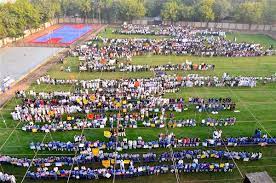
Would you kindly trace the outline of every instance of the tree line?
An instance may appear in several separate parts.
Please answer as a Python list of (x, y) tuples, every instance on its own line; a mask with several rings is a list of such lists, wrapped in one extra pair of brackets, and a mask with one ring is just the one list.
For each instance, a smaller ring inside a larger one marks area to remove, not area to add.
[(16, 3), (10, 3), (0, 4), (0, 38), (9, 37), (15, 38), (17, 37), (24, 36), (24, 31), (28, 29), (33, 29), (38, 28), (41, 24), (46, 22), (58, 15), (61, 9), (60, 3), (56, 0), (16, 0)]
[(271, 23), (271, 21), (275, 20), (275, 15), (276, 1), (270, 0), (169, 0), (164, 3), (160, 13), (163, 19), (171, 21), (181, 21), (185, 20), (194, 21), (203, 21), (207, 22), (212, 21), (220, 21), (225, 20), (232, 21), (240, 23)]
[(41, 23), (44, 23), (55, 17), (81, 17), (85, 19), (90, 18), (97, 18), (100, 22), (104, 20), (110, 22), (117, 20), (128, 21), (138, 18), (145, 17), (160, 17), (164, 20), (173, 22), (178, 21), (207, 21), (205, 22), (227, 20), (242, 23), (270, 23), (276, 19), (275, 11), (276, 7), (276, 0), (16, 0), (15, 3), (0, 4), (0, 38), (7, 37), (18, 37), (24, 35), (24, 30), (29, 29), (38, 28)]

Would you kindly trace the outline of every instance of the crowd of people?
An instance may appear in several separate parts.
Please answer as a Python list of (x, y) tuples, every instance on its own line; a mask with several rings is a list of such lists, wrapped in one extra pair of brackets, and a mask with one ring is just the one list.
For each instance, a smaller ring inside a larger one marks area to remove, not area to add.
[(125, 138), (121, 141), (116, 141), (116, 137), (112, 136), (108, 142), (96, 141), (92, 141), (72, 142), (67, 142), (53, 141), (44, 143), (38, 142), (32, 142), (30, 145), (30, 149), (40, 151), (84, 151), (88, 149), (95, 148), (110, 150), (114, 150), (121, 151), (131, 149), (143, 149), (162, 148), (166, 148), (170, 146), (179, 147), (195, 147), (200, 146), (200, 138), (183, 138), (177, 139), (174, 137), (165, 136), (165, 134), (161, 135), (158, 140), (152, 141), (145, 141), (142, 137), (138, 137), (138, 138), (134, 140), (130, 140)]
[(151, 78), (129, 79), (116, 79), (105, 80), (101, 79), (89, 80), (70, 80), (58, 79), (52, 78), (48, 76), (43, 76), (37, 80), (37, 84), (64, 85), (71, 85), (73, 84), (82, 89), (109, 95), (107, 94), (111, 93), (112, 94), (117, 93), (121, 95), (125, 94), (131, 96), (129, 97), (140, 95), (138, 96), (160, 95), (166, 93), (173, 93), (177, 92), (180, 88), (187, 87), (230, 87), (228, 88), (237, 87), (256, 87), (258, 81), (262, 83), (268, 83), (276, 81), (276, 77), (273, 76), (264, 78), (246, 77), (237, 77), (229, 76), (227, 73), (220, 77), (214, 76), (201, 76), (197, 74), (190, 74), (185, 76), (170, 75), (166, 75), (156, 76)]
[(90, 69), (97, 68), (101, 65), (106, 65), (108, 66), (118, 62), (120, 60), (124, 59), (131, 62), (133, 56), (146, 55), (150, 54), (157, 55), (184, 55), (207, 56), (241, 57), (248, 57), (257, 56), (270, 55), (274, 52), (271, 50), (266, 50), (259, 44), (242, 43), (232, 42), (226, 39), (222, 36), (209, 36), (209, 34), (184, 34), (180, 37), (175, 37), (160, 39), (137, 38), (133, 39), (111, 39), (99, 37), (94, 38), (91, 42), (101, 42), (103, 46), (100, 47), (97, 43), (90, 45), (82, 45), (73, 50), (69, 51), (71, 56), (79, 56), (80, 60), (84, 61), (82, 69)]
[(44, 158), (36, 158), (32, 159), (28, 158), (20, 158), (2, 155), (0, 158), (0, 164), (8, 164), (19, 167), (63, 167), (75, 165), (83, 165), (95, 163), (100, 163), (103, 161), (108, 160), (112, 161), (111, 164), (119, 165), (122, 161), (126, 161), (132, 164), (137, 164), (155, 162), (171, 162), (173, 158), (177, 161), (190, 160), (200, 160), (211, 159), (230, 160), (232, 159), (244, 161), (254, 161), (258, 160), (262, 158), (262, 152), (242, 152), (219, 150), (202, 150), (188, 150), (176, 151), (172, 153), (170, 152), (163, 152), (159, 154), (153, 153), (152, 152), (141, 154), (134, 154), (126, 153), (122, 154), (114, 152), (108, 153), (104, 153), (101, 149), (98, 154), (94, 154), (91, 152), (85, 151), (76, 156), (52, 156)]
[(101, 72), (130, 72), (143, 72), (150, 71), (154, 72), (161, 71), (199, 71), (214, 70), (216, 65), (203, 63), (199, 64), (195, 64), (189, 61), (183, 62), (185, 63), (175, 64), (170, 64), (170, 63), (162, 65), (150, 65), (146, 64), (142, 65), (136, 65), (128, 63), (123, 63), (115, 64), (117, 63), (111, 64), (112, 63), (107, 64), (104, 62), (86, 60), (81, 62), (80, 63), (79, 69), (80, 71)]
[[(98, 128), (105, 128), (110, 127), (110, 129), (114, 129), (114, 122), (113, 117), (110, 117), (105, 120), (99, 119), (101, 120), (92, 120), (82, 119), (71, 117), (71, 120), (62, 121), (58, 122), (42, 124), (30, 122), (23, 125), (22, 130), (28, 132), (45, 132), (45, 133), (61, 131), (67, 131), (87, 129)], [(166, 127), (171, 128), (190, 127), (194, 127), (199, 125), (195, 119), (172, 119), (162, 120), (158, 118), (151, 118), (151, 119), (139, 122), (134, 119), (130, 118), (129, 120), (122, 120), (122, 122), (119, 121), (121, 127), (125, 129), (126, 128), (137, 128), (141, 127), (160, 128), (164, 128)], [(234, 125), (236, 121), (236, 117), (232, 117), (224, 119), (217, 119), (209, 118), (201, 120), (201, 126), (207, 126), (211, 127), (216, 126), (230, 126)]]
[(254, 137), (240, 137), (221, 139), (206, 139), (203, 143), (202, 141), (202, 146), (206, 147), (210, 147), (225, 146), (242, 146), (255, 145), (259, 145), (263, 146), (268, 145), (275, 145), (276, 143), (276, 138), (274, 137), (270, 137), (264, 136), (266, 137), (258, 137), (260, 138)]
[(0, 182), (9, 183), (16, 183), (16, 179), (14, 175), (10, 175), (6, 173), (0, 172)]
[(57, 167), (51, 170), (47, 168), (39, 168), (35, 171), (27, 171), (27, 177), (36, 180), (41, 180), (45, 179), (47, 180), (52, 179), (56, 179), (55, 180), (68, 178), (70, 175), (70, 178), (79, 180), (80, 179), (88, 180), (97, 179), (108, 179), (114, 177), (114, 174), (118, 178), (128, 178), (142, 176), (156, 175), (170, 173), (175, 173), (175, 171), (181, 173), (204, 172), (231, 172), (236, 166), (232, 163), (215, 163), (206, 162), (202, 163), (179, 163), (175, 165), (169, 165), (165, 164), (157, 165), (141, 165), (136, 167), (132, 166), (128, 168), (121, 167), (120, 169), (115, 169), (112, 167), (108, 168), (104, 168), (94, 169), (84, 166), (80, 167), (76, 166), (73, 170), (60, 169)]
[(212, 126), (210, 127), (217, 126), (231, 126), (235, 124), (236, 122), (236, 118), (234, 117), (230, 117), (223, 119), (225, 118), (216, 119), (212, 118), (208, 117), (210, 118), (204, 119), (202, 120), (201, 123), (202, 126)]
[[(109, 140), (105, 141), (98, 140), (90, 141), (83, 135), (76, 135), (73, 142), (67, 141), (33, 142), (28, 146), (33, 151), (74, 152), (76, 156), (54, 156), (29, 159), (0, 155), (0, 164), (7, 164), (22, 167), (36, 167), (27, 172), (27, 177), (35, 180), (68, 178), (77, 179), (100, 179), (114, 177), (122, 178), (180, 172), (188, 173), (193, 172), (231, 172), (235, 165), (226, 161), (231, 160), (254, 161), (262, 158), (262, 152), (211, 150), (195, 149), (198, 148), (213, 147), (218, 148), (223, 146), (276, 145), (276, 137), (268, 137), (258, 128), (252, 137), (223, 137), (221, 129), (216, 129), (213, 133), (213, 138), (207, 139), (202, 139), (198, 137), (177, 137), (172, 133), (159, 134), (157, 140), (144, 140), (142, 136), (134, 139), (126, 138), (126, 128), (173, 128), (203, 126), (208, 127), (221, 127), (235, 125), (237, 118), (228, 113), (236, 111), (236, 103), (229, 97), (215, 97), (205, 98), (197, 97), (177, 98), (165, 98), (164, 94), (177, 92), (184, 87), (256, 87), (257, 82), (267, 83), (276, 81), (276, 75), (268, 77), (236, 76), (231, 76), (225, 73), (221, 76), (201, 76), (197, 74), (191, 74), (183, 76), (158, 74), (167, 71), (198, 71), (215, 70), (215, 65), (206, 63), (196, 64), (189, 61), (180, 64), (148, 65), (135, 65), (131, 63), (132, 56), (149, 54), (160, 55), (186, 55), (209, 56), (242, 57), (270, 55), (270, 50), (265, 50), (258, 44), (239, 43), (226, 40), (224, 31), (198, 30), (189, 27), (173, 26), (157, 26), (153, 27), (145, 26), (127, 25), (117, 33), (124, 34), (161, 35), (168, 37), (161, 39), (109, 39), (98, 37), (91, 41), (102, 42), (101, 48), (98, 44), (81, 45), (74, 49), (69, 51), (69, 55), (79, 57), (80, 62), (79, 71), (104, 72), (155, 72), (155, 76), (151, 78), (129, 79), (112, 79), (108, 80), (100, 79), (91, 80), (59, 79), (43, 76), (36, 81), (38, 85), (44, 84), (55, 85), (76, 85), (74, 92), (53, 92), (17, 91), (16, 96), (22, 100), (11, 113), (13, 120), (23, 122), (22, 130), (29, 132), (48, 132), (81, 130), (95, 128), (105, 128), (104, 135)], [(227, 111), (229, 117), (195, 119), (191, 117), (180, 117), (176, 114), (192, 111), (196, 113), (218, 114), (223, 111)], [(156, 153), (152, 150), (145, 153), (127, 153), (128, 150), (143, 149), (149, 150), (156, 149), (180, 148), (193, 147), (193, 150), (182, 150)], [(14, 177), (0, 172), (0, 180), (16, 181)], [(207, 159), (219, 159), (221, 163), (203, 162), (198, 162)], [(90, 163), (102, 163), (104, 168), (90, 167)], [(126, 58), (126, 62), (120, 62), (121, 58)], [(166, 162), (177, 161), (171, 165)], [(65, 169), (69, 166), (75, 167), (72, 169)]]
[[(110, 122), (117, 121), (133, 122), (136, 121), (136, 126), (138, 121), (144, 121), (150, 118), (154, 119), (156, 116), (151, 116), (152, 113), (156, 113), (168, 111), (182, 112), (189, 109), (196, 109), (200, 112), (208, 111), (207, 112), (227, 110), (234, 111), (236, 104), (231, 98), (211, 98), (207, 99), (195, 97), (190, 97), (188, 101), (183, 98), (173, 99), (158, 97), (149, 97), (145, 98), (143, 97), (109, 96), (102, 95), (97, 93), (95, 94), (80, 93), (60, 92), (53, 92), (47, 93), (43, 92), (38, 94), (31, 91), (30, 96), (22, 98), (22, 104), (18, 104), (13, 112), (11, 113), (13, 120), (31, 122), (54, 122), (58, 123), (63, 121), (62, 119), (63, 115), (69, 115), (66, 119), (72, 123), (86, 123), (85, 125), (93, 127), (97, 127), (101, 125), (105, 126), (108, 119)], [(88, 121), (83, 120), (79, 118), (72, 118), (70, 115), (79, 113), (86, 114), (86, 118)], [(111, 112), (116, 113), (121, 112), (123, 116), (116, 114), (110, 117), (103, 112)], [(133, 112), (138, 112), (138, 114), (133, 115)]]
[(224, 39), (220, 37), (189, 37), (187, 38), (172, 38), (159, 40), (155, 39), (113, 39), (97, 38), (93, 41), (103, 42), (104, 46), (100, 48), (98, 45), (92, 45), (82, 49), (78, 49), (72, 50), (72, 55), (82, 56), (86, 56), (88, 60), (95, 61), (93, 60), (98, 60), (103, 63), (108, 63), (116, 61), (123, 59), (132, 60), (131, 58), (134, 56), (138, 56), (151, 54), (156, 55), (179, 55), (209, 56), (240, 57), (245, 57), (262, 56), (270, 54), (270, 51), (264, 51), (260, 44), (238, 43), (229, 41)]
[(104, 150), (110, 150), (123, 151), (131, 149), (143, 149), (166, 148), (171, 147), (175, 148), (186, 147), (206, 147), (235, 146), (264, 145), (276, 145), (276, 137), (269, 137), (265, 136), (261, 137), (235, 137), (221, 138), (221, 130), (217, 135), (215, 130), (213, 138), (209, 139), (205, 139), (184, 137), (177, 138), (173, 133), (169, 134), (160, 134), (158, 140), (149, 141), (145, 141), (142, 137), (137, 137), (139, 138), (133, 140), (125, 138), (121, 141), (118, 141), (115, 136), (111, 136), (110, 140), (108, 142), (96, 141), (87, 141), (86, 139), (80, 142), (68, 142), (54, 141), (42, 143), (40, 142), (32, 142), (30, 145), (30, 149), (40, 151), (86, 151), (90, 151), (94, 148), (98, 148)]
[(180, 25), (176, 26), (170, 25), (171, 26), (155, 25), (150, 25), (152, 26), (144, 25), (126, 24), (122, 25), (120, 29), (117, 30), (117, 29), (112, 32), (115, 33), (119, 34), (136, 35), (148, 35), (165, 36), (180, 37), (183, 35), (197, 35), (195, 34), (203, 35), (220, 36), (224, 36), (226, 35), (224, 31), (219, 30), (217, 31), (205, 29), (199, 30), (201, 29), (195, 29), (189, 26), (185, 27)]

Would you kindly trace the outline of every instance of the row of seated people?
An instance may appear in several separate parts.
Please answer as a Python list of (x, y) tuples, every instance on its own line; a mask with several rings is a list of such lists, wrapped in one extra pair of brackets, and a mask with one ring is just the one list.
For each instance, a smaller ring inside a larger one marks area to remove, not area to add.
[(111, 32), (119, 34), (136, 35), (147, 35), (168, 36), (172, 36), (189, 35), (189, 34), (193, 35), (198, 34), (214, 36), (225, 36), (225, 32), (221, 30), (202, 29), (196, 28), (190, 26), (176, 25), (145, 25), (127, 24), (123, 24), (120, 29), (116, 29)]
[(130, 165), (127, 169), (121, 166), (117, 169), (112, 167), (108, 168), (104, 168), (94, 169), (83, 166), (81, 167), (75, 167), (72, 170), (60, 169), (57, 167), (51, 170), (48, 168), (39, 168), (35, 171), (28, 171), (26, 175), (28, 178), (36, 180), (47, 180), (52, 179), (56, 180), (61, 179), (68, 179), (70, 176), (70, 179), (84, 179), (88, 180), (97, 179), (104, 179), (113, 178), (114, 175), (117, 178), (128, 178), (142, 176), (156, 175), (169, 173), (173, 173), (176, 171), (179, 173), (205, 172), (231, 172), (236, 166), (232, 163), (212, 163), (208, 162), (204, 163), (181, 163), (181, 162), (174, 165), (165, 165), (167, 164), (153, 166), (147, 165), (142, 165), (135, 167)]
[(232, 146), (237, 146), (260, 145), (276, 145), (276, 137), (264, 137), (266, 136), (260, 137), (230, 137), (222, 139), (221, 138), (215, 139), (217, 138), (201, 140), (200, 138), (177, 138), (172, 134), (168, 135), (160, 134), (159, 140), (153, 141), (144, 141), (141, 136), (136, 140), (129, 140), (125, 138), (121, 141), (116, 141), (116, 138), (111, 138), (109, 142), (91, 141), (84, 141), (80, 143), (74, 142), (65, 142), (55, 141), (44, 143), (38, 142), (30, 144), (30, 149), (35, 150), (41, 151), (45, 150), (52, 151), (83, 151), (88, 149), (95, 148), (121, 151), (129, 149), (142, 149), (163, 148), (174, 147), (172, 148), (187, 147), (196, 147), (200, 146), (207, 147)]
[[(84, 56), (90, 56), (90, 55), (99, 57), (99, 56), (113, 60), (135, 56), (152, 54), (155, 55), (184, 55), (207, 56), (237, 57), (261, 56), (273, 54), (273, 50), (263, 48), (262, 45), (258, 44), (242, 43), (232, 42), (222, 37), (211, 37), (203, 35), (198, 36), (194, 35), (193, 36), (182, 38), (151, 39), (147, 38), (131, 39), (110, 39), (101, 37), (97, 37), (93, 40), (99, 42), (93, 45), (85, 44), (86, 48), (82, 44), (80, 49), (75, 49), (71, 51), (73, 55)], [(100, 46), (98, 44), (100, 41), (104, 44)]]
[(14, 175), (11, 175), (6, 173), (0, 172), (0, 182), (6, 183), (4, 182), (9, 183), (16, 183), (16, 179)]
[(167, 92), (173, 92), (177, 91), (176, 89), (187, 87), (251, 87), (256, 87), (257, 82), (267, 83), (276, 82), (276, 77), (272, 76), (263, 78), (259, 78), (247, 76), (233, 76), (225, 75), (228, 77), (210, 76), (201, 76), (197, 74), (190, 74), (182, 76), (180, 75), (166, 75), (157, 75), (151, 78), (129, 79), (105, 80), (98, 79), (94, 80), (69, 80), (57, 79), (46, 76), (42, 77), (37, 80), (38, 85), (42, 84), (55, 85), (75, 85), (83, 89), (90, 89), (93, 91), (98, 91), (109, 90), (114, 92), (129, 93), (137, 93), (142, 96), (144, 92), (151, 94), (155, 94)]
[(0, 163), (13, 165), (19, 167), (47, 167), (56, 166), (61, 167), (63, 166), (82, 165), (93, 163), (101, 162), (105, 160), (111, 160), (113, 165), (116, 158), (116, 164), (118, 164), (122, 161), (130, 161), (133, 163), (139, 163), (162, 162), (172, 162), (172, 155), (174, 158), (174, 160), (190, 160), (197, 159), (201, 160), (210, 159), (231, 160), (232, 159), (244, 161), (254, 161), (258, 160), (262, 158), (262, 152), (242, 152), (219, 150), (198, 150), (191, 150), (173, 151), (173, 156), (171, 152), (163, 152), (159, 154), (154, 153), (136, 154), (132, 154), (128, 153), (120, 154), (115, 152), (109, 153), (104, 153), (101, 149), (98, 154), (94, 154), (91, 152), (82, 152), (74, 157), (70, 156), (55, 156), (36, 158), (32, 159), (28, 158), (20, 158), (2, 155), (0, 158)]
[[(103, 119), (90, 120), (71, 117), (70, 116), (70, 120), (46, 124), (34, 124), (33, 122), (23, 125), (22, 130), (29, 132), (46, 132), (67, 131), (87, 129), (96, 128), (105, 128), (109, 124), (111, 129), (115, 128), (114, 123), (119, 121), (115, 120), (116, 121), (107, 118)], [(137, 128), (141, 127), (162, 128), (168, 127), (169, 128), (192, 127), (198, 126), (195, 119), (183, 119), (175, 120), (171, 119), (167, 120), (157, 120), (153, 119), (145, 120), (144, 122), (140, 123), (132, 119), (132, 118), (127, 121), (123, 120), (119, 120), (120, 124), (117, 125), (126, 128)], [(211, 118), (203, 119), (200, 126), (208, 126), (212, 127), (217, 126), (231, 126), (235, 124), (237, 118), (231, 117), (224, 119), (215, 119)], [(140, 124), (140, 126), (137, 125)]]
[(207, 99), (190, 97), (187, 103), (183, 98), (175, 99), (169, 99), (158, 97), (138, 98), (130, 99), (127, 97), (106, 97), (101, 95), (87, 94), (72, 94), (71, 96), (67, 96), (49, 99), (41, 99), (40, 97), (32, 98), (22, 98), (22, 104), (15, 107), (15, 111), (11, 113), (14, 120), (27, 121), (33, 121), (37, 122), (44, 121), (50, 122), (53, 118), (60, 119), (62, 115), (67, 114), (79, 113), (88, 114), (90, 113), (117, 112), (121, 111), (123, 113), (140, 111), (142, 116), (147, 116), (151, 112), (160, 112), (169, 111), (182, 112), (190, 106), (201, 112), (215, 112), (227, 110), (231, 111), (235, 111), (236, 104), (229, 98), (211, 98)]
[(154, 72), (159, 71), (199, 71), (214, 70), (215, 66), (216, 65), (202, 63), (200, 64), (193, 64), (192, 62), (188, 62), (180, 64), (175, 64), (155, 65), (154, 66), (148, 65), (142, 65), (122, 64), (124, 63), (109, 65), (111, 64), (106, 64), (93, 60), (91, 61), (84, 61), (80, 63), (79, 68), (80, 71), (101, 72), (145, 72), (150, 71)]

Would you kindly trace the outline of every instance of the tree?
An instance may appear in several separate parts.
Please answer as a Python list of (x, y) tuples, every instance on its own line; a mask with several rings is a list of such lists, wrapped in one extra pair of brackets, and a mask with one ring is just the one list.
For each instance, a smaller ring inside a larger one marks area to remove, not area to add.
[(100, 0), (103, 6), (102, 7), (102, 8), (101, 12), (105, 12), (104, 13), (103, 15), (104, 19), (106, 19), (109, 23), (112, 15), (112, 12), (113, 0)]
[(215, 15), (215, 20), (218, 21), (219, 21), (225, 18), (229, 15), (231, 8), (231, 6), (228, 0), (215, 0), (215, 2), (213, 6), (213, 11)]
[(249, 24), (256, 23), (257, 23), (261, 21), (264, 9), (263, 4), (259, 2), (247, 2), (240, 4), (240, 5), (236, 12), (235, 11), (236, 15), (235, 17), (237, 21), (245, 23), (251, 23)]
[(139, 0), (119, 0), (116, 5), (116, 8), (115, 8), (119, 17), (121, 20), (125, 20), (129, 21), (134, 19), (135, 18), (143, 17), (145, 14), (145, 8), (143, 2), (142, 2)]
[(186, 6), (185, 4), (181, 4), (179, 8), (180, 8), (180, 11), (178, 17), (179, 15), (179, 20), (189, 20), (192, 16), (192, 6)]
[(113, 0), (96, 0), (94, 4), (95, 4), (95, 11), (98, 15), (98, 18), (99, 22), (102, 22), (102, 18), (103, 18), (109, 21), (110, 19), (111, 13), (111, 9), (113, 4)]
[(180, 9), (181, 11), (179, 4), (181, 3), (177, 0), (171, 0), (167, 2), (163, 5), (163, 7), (161, 13), (162, 18), (165, 20), (171, 20), (169, 21), (173, 22), (177, 21), (179, 17), (178, 16), (180, 12)]
[(163, 1), (157, 0), (146, 0), (145, 3), (146, 12), (146, 16), (153, 17), (155, 17), (160, 16), (162, 7), (164, 3)]
[(262, 18), (264, 23), (267, 24), (272, 24), (270, 23), (276, 21), (276, 14), (275, 10), (276, 6), (276, 1), (274, 0), (264, 0), (262, 1), (264, 9), (263, 13), (263, 17)]
[(58, 15), (59, 15), (60, 11), (61, 11), (60, 2), (56, 0), (32, 0), (31, 2), (38, 11), (40, 15), (40, 21), (42, 22), (46, 22), (55, 17)]
[(188, 6), (191, 6), (196, 4), (201, 0), (182, 0), (182, 4), (183, 3)]
[(27, 29), (38, 28), (41, 22), (40, 21), (39, 14), (38, 10), (34, 8), (32, 4), (27, 0), (17, 0), (14, 4), (13, 6), (16, 8), (18, 14), (19, 20), (23, 21), (24, 26), (25, 24), (24, 30)]
[(0, 24), (0, 39), (5, 38), (7, 35), (5, 28), (2, 22), (1, 17), (0, 20), (1, 21)]
[(91, 12), (92, 8), (92, 1), (90, 0), (79, 0), (79, 8), (84, 17), (84, 21), (86, 21), (87, 18), (89, 13)]
[(1, 39), (7, 36), (7, 32), (4, 24), (4, 19), (3, 19), (6, 13), (5, 14), (4, 9), (0, 4), (0, 39)]
[(79, 4), (78, 0), (60, 0), (61, 14), (64, 16), (73, 16), (77, 14), (80, 14), (79, 5)]
[(201, 0), (199, 3), (198, 2), (194, 8), (194, 17), (196, 20), (203, 21), (208, 21), (206, 22), (213, 21), (215, 17), (214, 11), (213, 13), (214, 0)]
[(26, 26), (24, 19), (22, 19), (22, 15), (20, 15), (20, 11), (18, 11), (18, 9), (15, 4), (12, 4), (8, 3), (3, 6), (5, 16), (2, 17), (2, 20), (6, 34), (8, 37), (12, 37), (14, 38), (19, 37), (24, 35), (25, 26)]

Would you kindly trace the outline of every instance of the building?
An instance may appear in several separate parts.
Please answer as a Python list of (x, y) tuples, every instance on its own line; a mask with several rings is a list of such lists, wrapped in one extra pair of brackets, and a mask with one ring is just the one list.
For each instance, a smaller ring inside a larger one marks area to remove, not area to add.
[(274, 183), (271, 177), (270, 177), (266, 171), (262, 172), (250, 173), (246, 174), (246, 177), (243, 183)]

